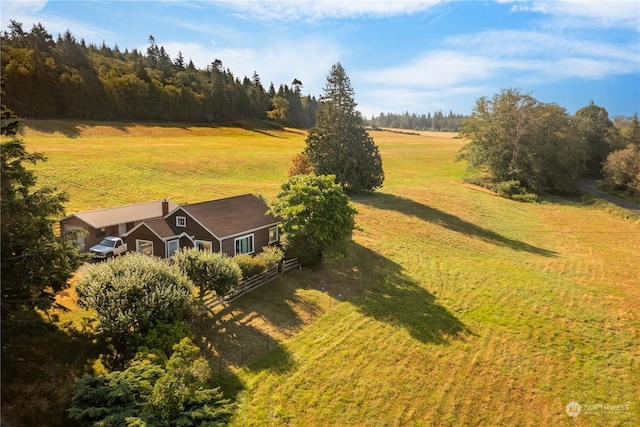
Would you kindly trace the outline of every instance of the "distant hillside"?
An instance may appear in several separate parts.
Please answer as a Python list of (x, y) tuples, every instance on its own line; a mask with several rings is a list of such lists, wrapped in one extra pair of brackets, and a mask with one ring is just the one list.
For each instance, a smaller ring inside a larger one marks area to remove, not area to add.
[(315, 97), (301, 95), (302, 82), (294, 78), (291, 87), (281, 83), (277, 91), (272, 83), (266, 91), (256, 71), (252, 77), (236, 78), (229, 69), (225, 69), (221, 60), (216, 59), (204, 70), (197, 69), (191, 61), (187, 62), (181, 53), (173, 60), (151, 36), (145, 54), (136, 49), (120, 51), (119, 47), (98, 46), (79, 41), (68, 31), (56, 39), (39, 23), (28, 32), (23, 30), (22, 24), (12, 20), (7, 30), (1, 33), (2, 102), (21, 117), (45, 119), (178, 121), (189, 122), (226, 122), (235, 120), (272, 119), (286, 125), (305, 128), (313, 126), (318, 103)]

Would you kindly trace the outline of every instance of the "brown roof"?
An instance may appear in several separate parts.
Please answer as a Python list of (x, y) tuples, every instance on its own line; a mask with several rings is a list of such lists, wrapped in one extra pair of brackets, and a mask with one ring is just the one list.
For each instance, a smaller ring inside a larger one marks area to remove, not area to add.
[(222, 239), (279, 223), (281, 220), (271, 215), (265, 215), (269, 208), (264, 202), (254, 195), (248, 194), (238, 196), (210, 201), (180, 206), (182, 209), (198, 221), (217, 237)]
[[(94, 228), (100, 228), (133, 222), (138, 222), (154, 218), (159, 218), (163, 217), (162, 206), (163, 201), (155, 201), (145, 203), (123, 206), (78, 213), (62, 218), (65, 220), (75, 216)], [(169, 201), (168, 210), (171, 211), (179, 206), (176, 202)]]
[(160, 219), (155, 219), (144, 221), (144, 225), (154, 232), (161, 238), (172, 237), (181, 234), (175, 230), (164, 218), (158, 218)]

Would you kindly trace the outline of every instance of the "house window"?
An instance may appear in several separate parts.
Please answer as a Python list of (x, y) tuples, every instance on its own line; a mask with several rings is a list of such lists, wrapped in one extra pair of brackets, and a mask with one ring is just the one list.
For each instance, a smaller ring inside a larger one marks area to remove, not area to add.
[(154, 254), (153, 247), (153, 243), (152, 241), (142, 240), (136, 240), (136, 251), (139, 253), (149, 256), (153, 256)]
[(279, 231), (278, 226), (274, 226), (269, 228), (269, 243), (274, 243), (278, 241), (279, 235)]
[(254, 238), (253, 233), (249, 235), (243, 236), (235, 239), (235, 254), (250, 254), (254, 252)]
[(179, 240), (177, 239), (175, 240), (171, 240), (167, 242), (167, 258), (171, 258), (175, 253), (179, 251)]
[(180, 216), (176, 216), (176, 226), (179, 227), (186, 227), (186, 217)]
[(213, 247), (212, 242), (208, 241), (195, 240), (195, 247), (199, 250), (205, 250), (212, 251), (213, 249)]

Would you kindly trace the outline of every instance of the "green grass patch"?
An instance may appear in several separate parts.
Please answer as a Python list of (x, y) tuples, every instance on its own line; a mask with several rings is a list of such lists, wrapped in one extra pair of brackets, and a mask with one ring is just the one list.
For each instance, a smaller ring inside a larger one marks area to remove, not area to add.
[[(633, 425), (640, 417), (638, 402), (640, 394), (640, 319), (639, 314), (640, 223), (578, 200), (546, 199), (539, 203), (518, 203), (464, 183), (466, 164), (453, 161), (464, 140), (429, 134), (412, 135), (374, 130), (371, 134), (381, 150), (386, 178), (382, 191), (355, 197), (357, 229), (349, 256), (322, 268), (295, 270), (241, 298), (228, 307), (193, 324), (197, 337), (227, 394), (238, 402), (232, 425), (343, 425), (347, 426), (408, 425)], [(43, 180), (71, 194), (70, 211), (166, 198), (192, 202), (251, 192), (274, 197), (285, 178), (291, 156), (303, 149), (305, 133), (295, 130), (129, 124), (39, 122), (24, 132), (28, 150), (45, 152), (51, 161), (36, 168)], [(572, 420), (564, 410), (571, 400), (583, 405), (630, 404), (629, 411), (584, 413)], [(90, 356), (79, 364), (70, 359), (76, 373), (92, 365)], [(3, 380), (3, 418), (7, 397)]]

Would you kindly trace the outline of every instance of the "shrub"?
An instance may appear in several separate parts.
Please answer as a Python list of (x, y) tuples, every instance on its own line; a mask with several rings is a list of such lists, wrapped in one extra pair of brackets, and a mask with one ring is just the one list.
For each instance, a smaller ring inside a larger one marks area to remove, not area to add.
[(232, 258), (237, 264), (242, 272), (243, 279), (248, 279), (253, 277), (264, 272), (267, 268), (267, 263), (263, 259), (246, 254), (239, 254)]
[(215, 292), (219, 295), (223, 295), (233, 287), (238, 285), (242, 278), (242, 272), (238, 265), (233, 259), (228, 257), (224, 254), (190, 248), (182, 250), (173, 257), (173, 261), (181, 268), (200, 290), (201, 298), (209, 292)]
[(193, 284), (178, 267), (163, 260), (132, 252), (93, 266), (78, 282), (76, 290), (79, 305), (84, 308), (95, 310), (100, 329), (108, 336), (114, 338), (117, 355), (126, 355), (126, 351), (132, 350), (151, 329), (161, 323), (169, 323), (184, 319), (190, 306)]
[(198, 348), (190, 339), (186, 338), (174, 345), (170, 359), (151, 351), (140, 352), (124, 371), (112, 371), (103, 377), (86, 375), (77, 384), (74, 391), (69, 416), (81, 426), (129, 426), (138, 425), (161, 426), (219, 426), (226, 425), (231, 412), (228, 400), (224, 399), (219, 388), (207, 388), (212, 374), (206, 360), (201, 356)]
[(265, 262), (268, 269), (279, 263), (283, 260), (284, 256), (284, 252), (279, 247), (275, 246), (267, 246), (262, 248), (262, 251), (257, 257)]
[(518, 201), (527, 202), (534, 202), (538, 200), (538, 196), (536, 194), (528, 193), (526, 189), (522, 186), (520, 180), (511, 180), (507, 181), (503, 181), (495, 183), (492, 188), (497, 194), (503, 197)]
[(526, 194), (526, 190), (521, 186), (520, 180), (511, 180), (507, 181), (503, 181), (495, 183), (493, 187), (494, 191), (499, 195), (503, 197), (511, 198), (515, 195), (519, 195)]
[(630, 144), (623, 150), (619, 150), (609, 154), (603, 166), (603, 171), (606, 177), (605, 181), (607, 185), (613, 189), (623, 189), (628, 191), (632, 194), (640, 195), (640, 152), (635, 144)]
[(183, 338), (192, 338), (193, 335), (189, 326), (185, 321), (177, 321), (172, 323), (161, 323), (157, 325), (144, 337), (142, 346), (161, 351), (168, 357), (170, 357), (174, 346), (180, 342)]

